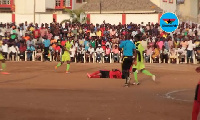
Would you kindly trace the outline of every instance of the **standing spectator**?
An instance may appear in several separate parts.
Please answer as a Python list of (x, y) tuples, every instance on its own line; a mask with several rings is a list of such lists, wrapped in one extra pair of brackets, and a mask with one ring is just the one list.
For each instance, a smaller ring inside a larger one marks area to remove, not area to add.
[(2, 49), (2, 53), (5, 59), (7, 59), (8, 51), (8, 44), (4, 42), (3, 41)]
[(71, 54), (70, 53), (71, 61), (75, 62), (73, 61), (75, 61), (76, 53), (76, 47), (73, 45), (72, 45), (70, 50)]
[(84, 42), (84, 45), (85, 49), (84, 47), (85, 51), (87, 51), (90, 45), (89, 45), (90, 43), (87, 38)]
[(43, 40), (44, 50), (44, 57), (45, 61), (48, 60), (49, 49), (50, 45), (50, 40), (46, 37), (48, 36), (44, 36), (44, 42)]
[(189, 40), (191, 41), (188, 41), (187, 54), (187, 63), (189, 63), (189, 58), (190, 60), (190, 62), (193, 63), (193, 52), (195, 47), (196, 47), (193, 40)]
[(183, 38), (183, 42), (182, 40), (180, 44), (185, 50), (187, 48), (188, 44), (186, 37), (184, 40)]
[(92, 40), (90, 42), (90, 46), (91, 44), (92, 48), (95, 48), (96, 47), (95, 43), (96, 44), (93, 37), (92, 36)]

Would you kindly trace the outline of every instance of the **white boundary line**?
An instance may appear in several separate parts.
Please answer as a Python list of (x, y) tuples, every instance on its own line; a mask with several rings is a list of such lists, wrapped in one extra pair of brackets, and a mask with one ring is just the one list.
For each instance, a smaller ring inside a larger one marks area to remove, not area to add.
[(192, 100), (188, 100), (178, 99), (174, 97), (171, 96), (171, 94), (185, 91), (191, 90), (193, 89), (185, 89), (181, 90), (176, 90), (166, 93), (165, 96), (168, 100), (169, 99), (180, 101), (188, 102), (192, 102)]

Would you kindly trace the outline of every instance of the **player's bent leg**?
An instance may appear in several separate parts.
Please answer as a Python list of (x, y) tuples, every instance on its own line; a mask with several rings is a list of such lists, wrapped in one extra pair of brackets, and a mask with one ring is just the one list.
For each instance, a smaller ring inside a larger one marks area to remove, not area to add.
[(0, 60), (1, 62), (1, 66), (2, 70), (1, 74), (2, 74), (6, 75), (11, 73), (5, 72), (6, 68), (6, 66), (5, 59), (2, 60)]
[(155, 81), (155, 75), (154, 75), (147, 70), (145, 69), (143, 69), (141, 70), (143, 74), (150, 76), (151, 76), (153, 81)]
[(60, 62), (55, 66), (55, 70), (59, 67), (65, 62), (62, 61)]

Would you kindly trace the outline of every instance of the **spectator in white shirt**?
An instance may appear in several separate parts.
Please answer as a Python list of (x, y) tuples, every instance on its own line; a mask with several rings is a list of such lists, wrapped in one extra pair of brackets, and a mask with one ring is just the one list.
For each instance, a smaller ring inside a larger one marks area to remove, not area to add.
[[(90, 62), (94, 52), (94, 48), (93, 49), (91, 44), (86, 53), (86, 60), (88, 60), (88, 57), (90, 59)], [(90, 58), (89, 57), (90, 57)]]
[(193, 40), (191, 40), (188, 42), (187, 53), (187, 63), (189, 63), (189, 58), (190, 60), (190, 62), (193, 63), (193, 51), (196, 46), (195, 45)]
[(8, 51), (8, 46), (9, 45), (5, 44), (5, 42), (3, 42), (2, 49), (2, 53), (5, 58), (6, 59), (7, 59)]
[(104, 51), (100, 44), (99, 43), (97, 50), (96, 48), (96, 52), (97, 58), (96, 57), (97, 62), (100, 62), (101, 60), (102, 55)]
[(187, 53), (187, 52), (184, 48), (183, 49), (181, 45), (179, 45), (177, 50), (176, 51), (178, 55), (180, 62), (181, 63), (183, 63), (186, 55)]
[(83, 59), (85, 52), (85, 48), (84, 50), (83, 46), (80, 46), (77, 51), (77, 55), (78, 53), (77, 58), (77, 62), (83, 62), (84, 58)]
[(10, 46), (8, 51), (9, 55), (9, 59), (12, 59), (12, 55), (14, 55), (14, 61), (16, 59), (16, 55), (19, 51), (19, 49), (15, 44), (11, 46), (11, 48)]
[(71, 52), (70, 56), (72, 61), (74, 61), (74, 59), (76, 56), (75, 57), (76, 51), (76, 47), (73, 45), (72, 44), (70, 51)]

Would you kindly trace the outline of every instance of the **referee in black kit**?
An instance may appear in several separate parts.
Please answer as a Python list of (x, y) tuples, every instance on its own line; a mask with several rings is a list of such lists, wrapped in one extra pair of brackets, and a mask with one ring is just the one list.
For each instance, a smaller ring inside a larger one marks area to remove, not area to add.
[(134, 57), (136, 54), (136, 47), (134, 43), (130, 41), (130, 38), (131, 36), (128, 32), (125, 36), (125, 41), (121, 41), (120, 45), (119, 47), (123, 49), (123, 58), (122, 63), (123, 61), (122, 66), (122, 78), (125, 79), (126, 79), (125, 86), (126, 87), (130, 86), (129, 85), (130, 79), (129, 74), (130, 76), (130, 72), (129, 71), (134, 61), (136, 61)]

